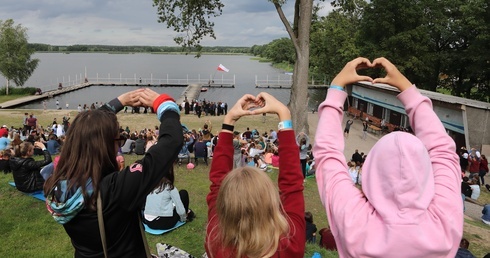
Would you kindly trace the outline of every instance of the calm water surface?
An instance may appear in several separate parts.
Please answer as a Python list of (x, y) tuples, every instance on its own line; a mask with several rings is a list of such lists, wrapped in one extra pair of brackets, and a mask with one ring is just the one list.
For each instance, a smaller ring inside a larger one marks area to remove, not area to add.
[[(272, 67), (270, 63), (260, 63), (249, 56), (205, 55), (199, 58), (189, 55), (131, 54), (81, 53), (62, 54), (58, 53), (35, 53), (34, 58), (40, 59), (39, 66), (24, 86), (40, 88), (44, 91), (55, 89), (60, 81), (66, 86), (73, 84), (76, 79), (80, 82), (80, 78), (85, 78), (85, 73), (88, 78), (120, 78), (132, 80), (142, 78), (147, 81), (161, 79), (209, 78), (231, 80), (235, 77), (236, 81), (235, 88), (211, 88), (206, 92), (201, 93), (199, 100), (221, 101), (226, 102), (231, 105), (244, 94), (249, 93), (255, 95), (262, 91), (269, 92), (286, 105), (289, 100), (290, 89), (255, 89), (255, 79), (264, 80), (268, 77), (281, 80), (289, 78), (283, 71)], [(92, 86), (88, 88), (57, 96), (48, 100), (47, 109), (54, 109), (56, 99), (64, 109), (67, 102), (70, 109), (75, 109), (79, 105), (108, 101), (124, 92), (138, 88), (134, 86)], [(165, 87), (155, 87), (151, 89), (161, 93), (166, 93), (177, 99), (185, 88)], [(42, 101), (31, 103), (20, 108), (43, 109)], [(215, 71), (220, 63), (230, 70), (228, 73)], [(312, 92), (313, 99), (318, 94)], [(313, 106), (317, 101), (311, 101)]]

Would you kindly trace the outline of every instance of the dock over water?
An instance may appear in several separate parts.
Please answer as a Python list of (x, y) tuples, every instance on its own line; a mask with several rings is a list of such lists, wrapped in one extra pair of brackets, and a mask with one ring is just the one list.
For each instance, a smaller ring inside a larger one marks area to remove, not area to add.
[(176, 101), (179, 104), (183, 102), (187, 96), (188, 101), (195, 99), (198, 99), (203, 85), (207, 88), (234, 88), (234, 84), (220, 83), (203, 84), (195, 83), (186, 84), (186, 83), (138, 83), (109, 82), (95, 82), (91, 83), (89, 82), (76, 85), (64, 87), (61, 89), (53, 90), (45, 92), (39, 95), (35, 95), (27, 96), (12, 100), (0, 103), (0, 109), (6, 109), (13, 108), (27, 104), (31, 102), (38, 101), (49, 98), (66, 93), (93, 86), (122, 86), (145, 87), (181, 87), (185, 89)]
[(186, 88), (182, 93), (179, 98), (175, 100), (178, 105), (179, 105), (185, 101), (186, 99), (189, 101), (199, 99), (199, 96), (201, 92), (202, 86), (203, 85), (197, 84), (191, 84), (186, 87)]
[(27, 96), (8, 101), (1, 103), (0, 104), (0, 108), (3, 109), (7, 109), (26, 104), (35, 101), (41, 100), (62, 94), (74, 91), (88, 87), (92, 85), (93, 84), (87, 83), (84, 83), (76, 85), (61, 88), (61, 89), (54, 90), (46, 92), (43, 92), (43, 93), (39, 95), (35, 95)]

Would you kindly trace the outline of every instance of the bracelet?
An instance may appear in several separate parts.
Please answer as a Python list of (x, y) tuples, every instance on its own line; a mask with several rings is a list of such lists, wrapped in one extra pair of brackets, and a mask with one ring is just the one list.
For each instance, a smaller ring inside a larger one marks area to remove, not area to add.
[(178, 114), (180, 114), (180, 111), (177, 104), (175, 102), (168, 100), (159, 105), (157, 111), (157, 116), (160, 121), (162, 116), (166, 111), (173, 111), (177, 113)]
[(281, 121), (278, 125), (278, 130), (291, 129), (293, 128), (292, 123), (292, 121), (290, 120), (283, 120), (285, 121)]
[(166, 94), (162, 94), (154, 100), (153, 105), (153, 110), (158, 110), (159, 105), (166, 101), (176, 101), (173, 98)]
[(234, 131), (234, 127), (233, 125), (225, 124), (223, 122), (222, 127), (223, 128), (221, 129), (226, 130), (233, 132)]
[(334, 89), (342, 91), (344, 91), (344, 87), (339, 86), (335, 85), (330, 85), (329, 87), (330, 89)]

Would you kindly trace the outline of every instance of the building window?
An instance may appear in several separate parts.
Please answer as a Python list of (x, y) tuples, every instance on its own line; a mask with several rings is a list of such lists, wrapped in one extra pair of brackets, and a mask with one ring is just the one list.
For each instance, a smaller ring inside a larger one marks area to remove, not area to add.
[(383, 111), (382, 119), (386, 120), (384, 121), (388, 123), (390, 122), (390, 110), (385, 108), (384, 107)]
[(408, 117), (406, 115), (402, 115), (401, 118), (400, 126), (406, 128), (408, 128), (409, 124), (408, 121)]
[(358, 109), (358, 99), (354, 97), (353, 100), (352, 106), (357, 109)]
[(368, 103), (367, 109), (367, 113), (370, 115), (373, 115), (373, 104), (372, 103)]

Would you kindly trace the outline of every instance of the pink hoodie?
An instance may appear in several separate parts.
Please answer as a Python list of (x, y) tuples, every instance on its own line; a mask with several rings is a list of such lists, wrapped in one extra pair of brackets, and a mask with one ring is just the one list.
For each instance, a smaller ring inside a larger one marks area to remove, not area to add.
[(343, 115), (342, 108), (347, 95), (344, 91), (329, 89), (326, 99), (319, 108), (319, 122), (313, 150), (317, 166), (316, 178), (321, 199), (325, 207), (332, 232), (335, 238), (340, 257), (454, 257), (458, 248), (463, 229), (463, 205), (461, 200), (459, 159), (455, 151), (455, 143), (447, 134), (442, 124), (432, 109), (431, 101), (420, 94), (416, 87), (413, 86), (398, 95), (398, 99), (404, 104), (415, 136), (401, 132), (393, 132), (381, 138), (371, 150), (363, 167), (362, 179), (364, 196), (362, 192), (355, 187), (350, 178), (344, 155), (344, 141), (341, 122)]

